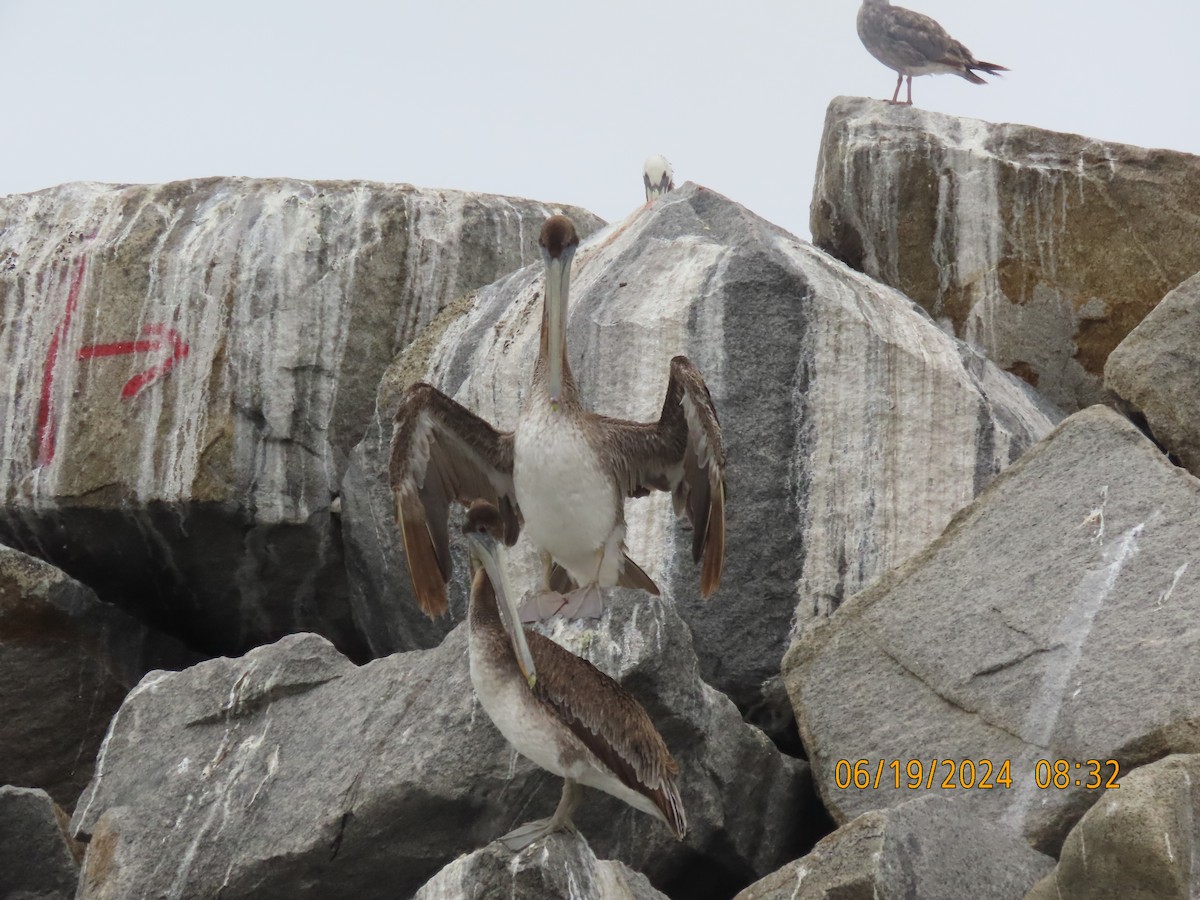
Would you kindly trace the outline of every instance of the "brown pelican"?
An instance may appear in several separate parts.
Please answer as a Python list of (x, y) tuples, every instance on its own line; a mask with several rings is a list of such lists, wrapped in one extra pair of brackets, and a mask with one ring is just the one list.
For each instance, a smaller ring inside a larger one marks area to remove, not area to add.
[(464, 528), (470, 547), (473, 574), (469, 614), (469, 654), (471, 679), (483, 708), (507, 740), (528, 760), (565, 779), (560, 801), (552, 817), (525, 824), (499, 839), (514, 852), (556, 830), (576, 831), (571, 818), (581, 799), (581, 785), (597, 788), (664, 822), (682, 840), (688, 827), (677, 785), (678, 766), (643, 707), (612, 678), (542, 635), (524, 630), (516, 621), (516, 602), (504, 583), (502, 559), (505, 523), (497, 508), (481, 500), (471, 505)]
[(875, 58), (899, 74), (891, 103), (896, 105), (901, 84), (907, 76), (907, 105), (912, 105), (911, 86), (913, 76), (948, 73), (955, 74), (973, 83), (982, 84), (987, 83), (972, 70), (978, 70), (991, 74), (1008, 71), (1006, 67), (978, 60), (963, 44), (951, 37), (939, 23), (927, 16), (904, 8), (891, 6), (888, 0), (864, 0), (857, 15), (857, 29), (861, 42)]
[(644, 163), (644, 184), (647, 203), (674, 189), (673, 170), (669, 161), (663, 155), (655, 154), (648, 157)]
[(706, 598), (719, 586), (724, 554), (724, 453), (719, 423), (704, 381), (687, 357), (674, 356), (661, 415), (657, 421), (637, 424), (585, 411), (567, 359), (566, 326), (571, 261), (579, 242), (573, 223), (562, 215), (548, 218), (539, 237), (546, 269), (539, 351), (530, 392), (513, 432), (501, 432), (428, 384), (418, 383), (405, 392), (395, 419), (389, 470), (397, 517), (418, 602), (431, 617), (446, 611), (446, 584), (451, 574), (447, 513), (448, 503), (484, 498), (499, 508), (505, 543), (513, 545), (522, 526), (541, 553), (544, 589), (525, 610), (530, 617), (599, 615), (603, 608), (599, 589), (619, 585), (658, 594), (658, 586), (625, 554), (624, 498), (647, 495), (652, 488), (672, 492), (677, 513), (687, 515), (693, 527), (692, 559), (701, 563), (700, 590)]

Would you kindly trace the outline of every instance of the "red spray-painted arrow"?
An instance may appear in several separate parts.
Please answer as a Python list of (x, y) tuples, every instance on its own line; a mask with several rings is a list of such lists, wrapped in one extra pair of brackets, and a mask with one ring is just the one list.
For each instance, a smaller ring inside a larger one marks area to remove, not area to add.
[(37, 418), (38, 450), (37, 467), (46, 466), (53, 460), (56, 448), (57, 417), (53, 401), (53, 382), (58, 359), (59, 348), (70, 327), (72, 317), (76, 308), (86, 266), (86, 256), (80, 258), (69, 288), (67, 303), (64, 315), (56, 327), (44, 361), (43, 380)]
[(80, 360), (145, 352), (157, 352), (169, 347), (167, 355), (161, 361), (138, 373), (127, 381), (121, 391), (121, 399), (131, 399), (169, 372), (177, 362), (189, 354), (189, 346), (175, 330), (159, 324), (142, 326), (141, 334), (149, 339), (89, 345), (80, 348), (77, 355)]

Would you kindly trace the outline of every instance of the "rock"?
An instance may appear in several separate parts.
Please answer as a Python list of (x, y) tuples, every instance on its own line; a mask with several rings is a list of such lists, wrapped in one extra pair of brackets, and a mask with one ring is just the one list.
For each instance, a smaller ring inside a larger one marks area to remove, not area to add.
[[(867, 589), (792, 647), (784, 661), (784, 676), (821, 796), (838, 823), (910, 799), (913, 778), (927, 791), (950, 793), (987, 820), (1003, 820), (1041, 851), (1055, 855), (1068, 830), (1099, 796), (1099, 788), (1116, 774), (1171, 753), (1200, 751), (1200, 669), (1195, 622), (1200, 611), (1200, 531), (1200, 482), (1172, 464), (1126, 420), (1102, 406), (1074, 415), (1002, 475), (923, 552)], [(870, 788), (855, 787), (847, 765), (862, 759)], [(1065, 760), (1060, 786), (1053, 783), (1055, 760)]]
[[(320, 636), (292, 636), (237, 659), (214, 659), (177, 674), (151, 673), (133, 690), (114, 719), (91, 785), (77, 806), (72, 827), (90, 841), (81, 900), (154, 895), (172, 888), (186, 896), (257, 897), (392, 897), (409, 895), (458, 855), (484, 845), (523, 822), (552, 813), (562, 782), (516, 755), (477, 704), (469, 679), (465, 628), (458, 628), (437, 649), (400, 653), (356, 668)], [(562, 639), (621, 680), (645, 705), (682, 768), (681, 790), (691, 829), (682, 843), (655, 819), (591, 790), (575, 820), (598, 856), (622, 861), (674, 896), (726, 896), (799, 854), (812, 842), (806, 824), (816, 816), (806, 764), (780, 755), (760, 731), (741, 722), (733, 703), (700, 682), (687, 628), (668, 605), (618, 596), (604, 618), (592, 624), (558, 624)]]
[(1200, 390), (1200, 273), (1169, 293), (1109, 356), (1105, 369), (1105, 385), (1138, 414), (1157, 442), (1168, 450), (1194, 475), (1200, 475), (1200, 418), (1197, 413)]
[[(722, 586), (707, 602), (698, 597), (698, 569), (690, 560), (690, 539), (664, 494), (626, 504), (630, 555), (655, 580), (693, 629), (703, 678), (766, 724), (779, 720), (761, 686), (777, 672), (794, 620), (804, 624), (923, 547), (992, 477), (1051, 427), (1058, 414), (1041, 406), (1027, 387), (940, 331), (904, 297), (863, 277), (710, 190), (690, 183), (582, 244), (574, 259), (568, 352), (587, 405), (606, 415), (645, 420), (659, 416), (671, 355), (684, 352), (700, 367), (721, 418), (728, 456), (727, 551)], [(537, 346), (543, 273), (536, 264), (481, 290), (473, 300), (450, 308), (386, 375), (380, 388), (378, 421), (359, 447), (343, 487), (345, 529), (359, 620), (367, 623), (375, 653), (436, 640), (463, 615), (466, 567), (458, 565), (450, 621), (427, 625), (413, 602), (386, 476), (391, 416), (402, 388), (423, 377), (502, 429), (513, 427), (529, 385)], [(512, 583), (533, 588), (539, 575), (534, 555), (524, 539), (514, 549)]]
[(1073, 411), (1103, 399), (1102, 376), (1107, 356), (1168, 291), (1200, 269), (1200, 157), (1163, 150), (1151, 150), (1018, 125), (994, 124), (859, 98), (838, 97), (828, 108), (811, 211), (813, 243), (859, 270), (908, 294), (955, 334), (976, 345), (1003, 368), (1022, 376), (1064, 410)]
[(485, 897), (518, 897), (524, 900), (657, 900), (666, 896), (653, 888), (645, 877), (619, 862), (598, 860), (582, 836), (554, 834), (515, 855), (496, 842), (453, 861), (415, 894), (414, 900), (468, 900)]
[(907, 802), (890, 809), (865, 813), (823, 839), (806, 856), (741, 891), (734, 900), (907, 900), (914, 897), (923, 900), (1021, 900), (1036, 880), (1053, 867), (1053, 860), (1034, 850), (999, 825), (983, 822), (949, 799), (929, 796)]
[(70, 810), (92, 775), (94, 758), (112, 717), (130, 688), (151, 668), (181, 668), (201, 658), (178, 643), (147, 628), (117, 608), (99, 601), (92, 591), (46, 563), (0, 545), (0, 783), (45, 789), (55, 801)]
[(70, 900), (74, 897), (79, 870), (78, 848), (66, 833), (67, 818), (45, 791), (4, 785), (0, 787), (0, 896), (8, 900)]
[(1175, 755), (1135, 770), (1121, 778), (1119, 789), (1108, 789), (1068, 835), (1057, 868), (1028, 896), (1048, 900), (1190, 900), (1200, 894), (1200, 755)]
[[(330, 514), (347, 458), (372, 414), (376, 387), (385, 367), (447, 301), (536, 257), (536, 228), (552, 210), (544, 204), (510, 198), (367, 183), (219, 178), (148, 186), (74, 184), (0, 200), (0, 307), (10, 340), (0, 415), (0, 540), (52, 562), (162, 630), (188, 635), (211, 652), (235, 652), (293, 630), (319, 630), (357, 657), (366, 651), (349, 613), (338, 521)], [(586, 232), (599, 222), (585, 211), (570, 209)]]

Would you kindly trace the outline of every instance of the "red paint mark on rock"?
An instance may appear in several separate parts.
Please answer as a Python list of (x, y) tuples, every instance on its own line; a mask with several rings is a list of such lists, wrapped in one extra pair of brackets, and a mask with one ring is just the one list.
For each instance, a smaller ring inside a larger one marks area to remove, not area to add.
[(77, 304), (86, 266), (86, 257), (81, 257), (78, 262), (75, 273), (70, 285), (65, 313), (55, 329), (44, 363), (42, 386), (37, 417), (38, 454), (37, 467), (43, 467), (52, 463), (56, 450), (57, 414), (54, 404), (53, 388), (60, 347), (65, 339)]
[(132, 354), (144, 352), (158, 352), (166, 350), (166, 354), (161, 361), (138, 373), (128, 380), (121, 390), (122, 399), (133, 399), (143, 390), (168, 373), (178, 361), (186, 357), (189, 352), (189, 346), (175, 330), (160, 324), (142, 326), (141, 334), (148, 339), (89, 345), (81, 348), (76, 356), (80, 360)]

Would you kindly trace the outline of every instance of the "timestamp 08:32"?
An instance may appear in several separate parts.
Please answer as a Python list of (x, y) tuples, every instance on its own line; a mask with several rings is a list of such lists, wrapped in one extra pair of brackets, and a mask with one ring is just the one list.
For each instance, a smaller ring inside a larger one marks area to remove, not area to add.
[[(891, 760), (881, 759), (837, 760), (834, 767), (834, 781), (837, 788), (866, 790), (887, 787), (916, 790), (951, 789), (1011, 789), (1015, 783), (1012, 760), (968, 759)], [(1088, 789), (1119, 789), (1119, 762), (1114, 759), (1090, 759), (1077, 761), (1059, 758), (1035, 760), (1031, 772), (1033, 783), (1039, 789), (1065, 789), (1073, 787)]]

